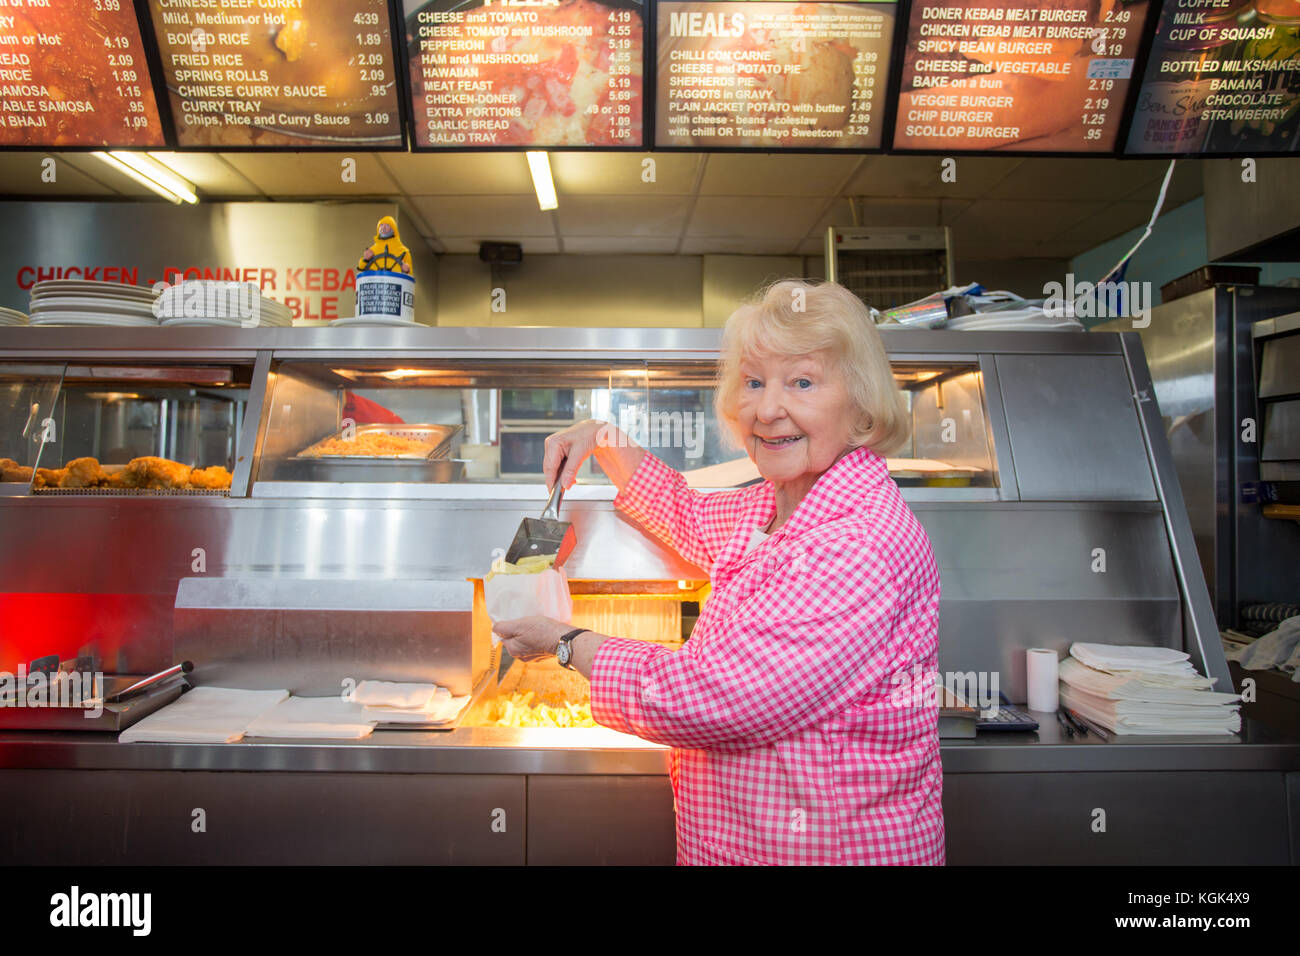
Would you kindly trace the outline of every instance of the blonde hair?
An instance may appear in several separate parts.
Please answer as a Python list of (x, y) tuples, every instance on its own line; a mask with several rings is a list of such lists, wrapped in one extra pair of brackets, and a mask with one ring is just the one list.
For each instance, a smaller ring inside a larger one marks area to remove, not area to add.
[(740, 366), (745, 357), (756, 355), (800, 356), (821, 353), (828, 358), (828, 366), (840, 376), (856, 413), (849, 444), (854, 447), (866, 446), (882, 457), (906, 445), (911, 433), (910, 412), (895, 381), (881, 337), (863, 301), (838, 283), (786, 279), (772, 283), (733, 312), (725, 326), (715, 397), (717, 415), (743, 445), (738, 416), (740, 393), (743, 377)]

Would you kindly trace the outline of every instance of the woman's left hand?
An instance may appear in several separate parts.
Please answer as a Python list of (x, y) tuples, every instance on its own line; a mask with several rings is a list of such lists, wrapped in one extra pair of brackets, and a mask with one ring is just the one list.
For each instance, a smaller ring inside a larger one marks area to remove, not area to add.
[(506, 649), (514, 658), (525, 661), (537, 661), (554, 657), (561, 636), (571, 630), (573, 626), (542, 616), (530, 616), (506, 621), (494, 622), (493, 631), (502, 638)]

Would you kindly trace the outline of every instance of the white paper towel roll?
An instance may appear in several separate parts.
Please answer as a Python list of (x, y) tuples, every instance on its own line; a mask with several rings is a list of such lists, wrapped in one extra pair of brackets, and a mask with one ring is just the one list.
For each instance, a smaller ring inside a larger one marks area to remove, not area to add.
[(1049, 649), (1034, 648), (1026, 650), (1027, 676), (1027, 705), (1029, 710), (1055, 712), (1059, 707), (1058, 661), (1057, 652)]

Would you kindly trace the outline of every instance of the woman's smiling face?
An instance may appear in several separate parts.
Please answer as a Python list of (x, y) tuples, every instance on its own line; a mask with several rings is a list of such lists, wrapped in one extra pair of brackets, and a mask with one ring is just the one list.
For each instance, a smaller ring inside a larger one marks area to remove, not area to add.
[(747, 356), (741, 363), (742, 382), (739, 399), (738, 417), (746, 449), (764, 478), (778, 485), (805, 478), (815, 480), (849, 450), (853, 423), (851, 401), (839, 375), (820, 354), (786, 356), (765, 354)]

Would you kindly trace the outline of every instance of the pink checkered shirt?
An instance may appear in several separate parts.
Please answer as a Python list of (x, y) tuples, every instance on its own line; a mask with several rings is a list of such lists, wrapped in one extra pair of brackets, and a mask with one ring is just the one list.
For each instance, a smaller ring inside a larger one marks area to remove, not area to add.
[(758, 546), (746, 552), (753, 531), (766, 525), (776, 511), (770, 482), (731, 491), (702, 493), (690, 490), (682, 476), (648, 453), (614, 504), (711, 575), (712, 592), (689, 640), (678, 653), (645, 642), (613, 637), (599, 646), (591, 678), (592, 713), (600, 724), (672, 747), (670, 766), (677, 816), (679, 864), (943, 864), (942, 780), (936, 710), (927, 694), (906, 693), (909, 686), (931, 686), (937, 667), (939, 578), (928, 539), (877, 455), (862, 447), (845, 455), (817, 481), (785, 524)]

